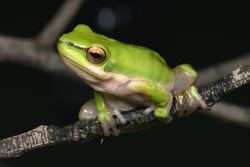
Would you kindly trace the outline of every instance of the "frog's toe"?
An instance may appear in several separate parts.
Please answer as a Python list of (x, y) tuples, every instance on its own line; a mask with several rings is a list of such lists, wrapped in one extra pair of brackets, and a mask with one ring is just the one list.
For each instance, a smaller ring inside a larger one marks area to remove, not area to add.
[(112, 111), (112, 115), (114, 115), (120, 120), (122, 124), (126, 124), (127, 123), (127, 119), (123, 117), (123, 116), (120, 112), (120, 111), (115, 109), (113, 110)]
[(101, 125), (103, 130), (104, 136), (108, 137), (109, 135), (110, 137), (111, 133), (110, 128), (108, 124), (104, 122), (102, 122)]
[(157, 118), (158, 119), (167, 124), (171, 122), (173, 118), (169, 115), (169, 110), (165, 107), (163, 108), (156, 108), (154, 112), (154, 113)]
[(154, 112), (155, 116), (159, 118), (164, 118), (168, 116), (167, 110), (164, 108), (157, 108)]
[(208, 110), (211, 108), (209, 107), (208, 107), (206, 103), (202, 98), (199, 94), (199, 96), (197, 100), (199, 102), (197, 102), (200, 108), (205, 109), (203, 110)]
[(117, 136), (121, 133), (119, 129), (117, 129), (117, 128), (113, 122), (103, 122), (101, 123), (103, 131), (103, 132), (106, 137), (110, 136), (112, 132), (112, 135)]
[(161, 120), (163, 123), (168, 124), (173, 120), (173, 116), (172, 118), (169, 114), (169, 116)]
[(178, 102), (180, 108), (178, 114), (179, 112), (178, 116), (182, 116), (185, 115), (187, 116), (194, 112), (197, 108), (200, 108), (204, 110), (208, 110), (210, 109), (200, 95), (197, 90), (194, 86), (191, 86), (189, 89), (179, 94), (177, 94), (176, 98)]
[(145, 115), (147, 115), (151, 113), (151, 112), (155, 110), (156, 107), (153, 105), (151, 105), (148, 107), (143, 111)]
[(191, 88), (186, 91), (186, 95), (188, 99), (187, 101), (192, 101), (187, 105), (189, 106), (193, 106), (192, 110), (189, 110), (192, 112), (196, 110), (198, 108), (200, 108), (204, 110), (210, 110), (210, 106), (209, 108), (206, 103), (202, 98), (195, 86), (191, 86)]
[(105, 136), (109, 136), (111, 135), (111, 131), (112, 129), (112, 133), (115, 137), (116, 136), (120, 134), (120, 132), (117, 128), (113, 119), (112, 115), (108, 113), (100, 113), (98, 116), (98, 118), (100, 122)]
[(117, 136), (121, 134), (121, 132), (118, 128), (117, 130), (117, 127), (113, 127), (112, 130), (112, 132), (113, 136)]

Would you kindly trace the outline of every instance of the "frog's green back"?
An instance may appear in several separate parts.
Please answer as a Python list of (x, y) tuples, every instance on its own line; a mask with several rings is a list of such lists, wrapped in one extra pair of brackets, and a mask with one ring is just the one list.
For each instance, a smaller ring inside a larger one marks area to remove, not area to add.
[(110, 47), (111, 55), (115, 57), (115, 61), (114, 66), (112, 70), (114, 72), (124, 74), (128, 76), (143, 78), (150, 80), (159, 82), (168, 83), (172, 81), (172, 74), (171, 70), (168, 66), (163, 58), (159, 56), (159, 54), (154, 51), (147, 48), (142, 47), (129, 44), (126, 44), (118, 42), (116, 44), (119, 49), (117, 49)]

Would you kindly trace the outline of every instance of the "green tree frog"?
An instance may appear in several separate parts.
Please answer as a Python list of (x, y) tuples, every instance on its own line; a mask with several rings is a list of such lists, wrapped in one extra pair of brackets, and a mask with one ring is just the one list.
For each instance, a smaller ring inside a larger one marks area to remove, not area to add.
[(127, 120), (122, 116), (121, 112), (125, 112), (140, 107), (145, 107), (145, 115), (153, 111), (156, 117), (168, 123), (171, 119), (169, 115), (174, 95), (176, 96), (185, 111), (192, 111), (198, 107), (206, 108), (206, 104), (201, 98), (194, 85), (197, 78), (197, 73), (189, 64), (183, 64), (171, 69), (160, 55), (156, 52), (147, 48), (130, 44), (126, 44), (96, 33), (90, 29), (87, 25), (79, 25), (71, 32), (63, 35), (59, 38), (57, 46), (60, 54), (64, 62), (68, 66), (86, 83), (94, 89), (94, 99), (90, 100), (84, 104), (80, 110), (79, 115), (79, 120), (98, 118), (102, 126), (105, 135), (118, 135), (119, 131), (116, 127), (113, 120), (113, 116), (118, 117), (124, 124)]

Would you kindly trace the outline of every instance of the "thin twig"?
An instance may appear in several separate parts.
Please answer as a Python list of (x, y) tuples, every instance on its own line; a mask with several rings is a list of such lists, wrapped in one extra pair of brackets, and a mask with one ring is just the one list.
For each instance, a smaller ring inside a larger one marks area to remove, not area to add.
[(66, 26), (73, 17), (77, 12), (81, 6), (81, 4), (86, 0), (66, 0), (64, 3), (54, 16), (49, 22), (43, 30), (34, 38), (28, 39), (8, 36), (0, 35), (0, 51), (1, 49), (0, 57), (0, 61), (5, 62), (17, 62), (21, 64), (29, 65), (36, 68), (53, 73), (55, 72), (60, 73), (69, 74), (67, 69), (65, 67), (57, 53), (53, 48), (53, 45), (58, 37), (58, 35), (62, 33)]
[[(54, 126), (45, 126), (43, 125), (31, 131), (12, 137), (6, 139), (0, 140), (0, 158), (6, 158), (19, 156), (28, 151), (38, 148), (56, 144), (56, 143), (78, 141), (87, 141), (92, 140), (96, 138), (103, 138), (104, 136), (101, 126), (98, 120), (94, 119), (95, 120), (83, 121), (79, 121), (73, 125), (68, 125), (61, 128)], [(238, 68), (228, 75), (217, 81), (209, 84), (203, 88), (198, 90), (203, 99), (207, 104), (208, 106), (212, 106), (227, 94), (236, 89), (242, 86), (250, 83), (250, 65), (248, 66), (242, 66)], [(156, 120), (154, 114), (145, 115), (141, 109), (136, 111), (128, 112), (123, 115), (128, 121), (126, 124), (122, 124), (120, 120), (114, 117), (116, 125), (122, 134), (127, 133), (143, 126), (150, 125)], [(178, 101), (175, 100), (171, 109), (170, 113), (172, 117), (178, 116), (179, 106)]]
[(0, 51), (1, 49), (0, 57), (0, 61), (9, 62), (7, 61), (13, 62), (17, 62), (21, 64), (24, 64), (32, 66), (39, 69), (42, 69), (49, 72), (61, 72), (66, 71), (66, 69), (64, 65), (58, 55), (54, 50), (50, 49), (42, 49), (44, 48), (38, 46), (30, 39), (26, 39), (13, 37), (5, 36), (0, 36)]
[[(249, 127), (250, 127), (250, 108), (248, 107), (242, 107), (236, 104), (232, 104), (224, 102), (220, 102), (220, 103), (215, 104), (212, 109), (209, 113), (209, 115), (213, 116), (220, 119), (224, 121), (229, 121), (242, 125)], [(201, 112), (204, 113), (208, 113), (206, 112)]]
[(65, 0), (65, 1), (58, 11), (57, 12), (51, 19), (45, 27), (38, 35), (36, 38), (37, 42), (43, 46), (52, 46), (56, 41), (58, 37), (64, 30), (70, 21), (76, 14), (80, 8), (83, 2), (84, 4), (85, 0)]
[(215, 81), (228, 73), (231, 69), (235, 69), (237, 67), (241, 65), (248, 65), (250, 62), (250, 54), (248, 54), (241, 56), (218, 64), (214, 64), (204, 69), (198, 71), (198, 77), (197, 86), (203, 86), (207, 84), (208, 83)]

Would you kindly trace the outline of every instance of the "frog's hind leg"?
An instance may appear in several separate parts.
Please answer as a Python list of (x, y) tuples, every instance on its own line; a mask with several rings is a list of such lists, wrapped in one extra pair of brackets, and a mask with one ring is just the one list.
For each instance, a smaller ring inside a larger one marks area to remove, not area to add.
[(179, 104), (180, 104), (180, 110), (179, 115), (188, 115), (193, 112), (193, 111), (199, 107), (204, 109), (208, 108), (206, 104), (202, 99), (194, 85), (197, 79), (197, 72), (189, 65), (187, 64), (183, 64), (178, 66), (173, 69), (174, 79), (174, 89), (173, 91)]
[(154, 113), (157, 118), (161, 120), (165, 123), (167, 124), (171, 122), (173, 119), (171, 115), (169, 114), (171, 109), (173, 100), (173, 96), (171, 92), (167, 91), (166, 92), (165, 97), (166, 95), (167, 100), (165, 104), (166, 105), (162, 105), (160, 102), (156, 108), (155, 107)]
[(166, 123), (169, 123), (172, 119), (173, 118), (169, 115), (171, 107), (172, 107), (172, 93), (168, 90), (164, 86), (157, 83), (152, 82), (148, 82), (138, 81), (137, 82), (133, 82), (130, 86), (130, 88), (134, 91), (143, 95), (146, 96), (151, 103), (151, 106), (144, 111), (144, 113), (150, 113), (153, 109), (154, 111), (154, 115), (159, 119)]
[(196, 82), (197, 78), (197, 73), (190, 65), (186, 64), (183, 64), (178, 66), (173, 69), (174, 79), (174, 89), (173, 91), (177, 93), (184, 91), (191, 87)]
[[(171, 116), (167, 116), (166, 120), (165, 118), (167, 114), (168, 115), (172, 105), (172, 95), (170, 96), (170, 100), (167, 105), (168, 106), (163, 107), (163, 109), (164, 113), (163, 111), (161, 115), (158, 108), (158, 114), (157, 111), (155, 113), (155, 114), (159, 119), (163, 120), (164, 123), (168, 123), (172, 121), (173, 118)], [(157, 106), (154, 104), (152, 104), (143, 111), (145, 115), (147, 115), (151, 113), (151, 112), (155, 110), (157, 110)], [(166, 111), (168, 112), (165, 112)]]
[(97, 109), (98, 113), (98, 119), (101, 124), (105, 136), (109, 136), (111, 134), (110, 129), (112, 130), (112, 134), (115, 136), (119, 135), (120, 133), (120, 132), (117, 128), (115, 124), (112, 113), (111, 114), (110, 109), (104, 99), (103, 94), (97, 91), (94, 91), (94, 95)]

